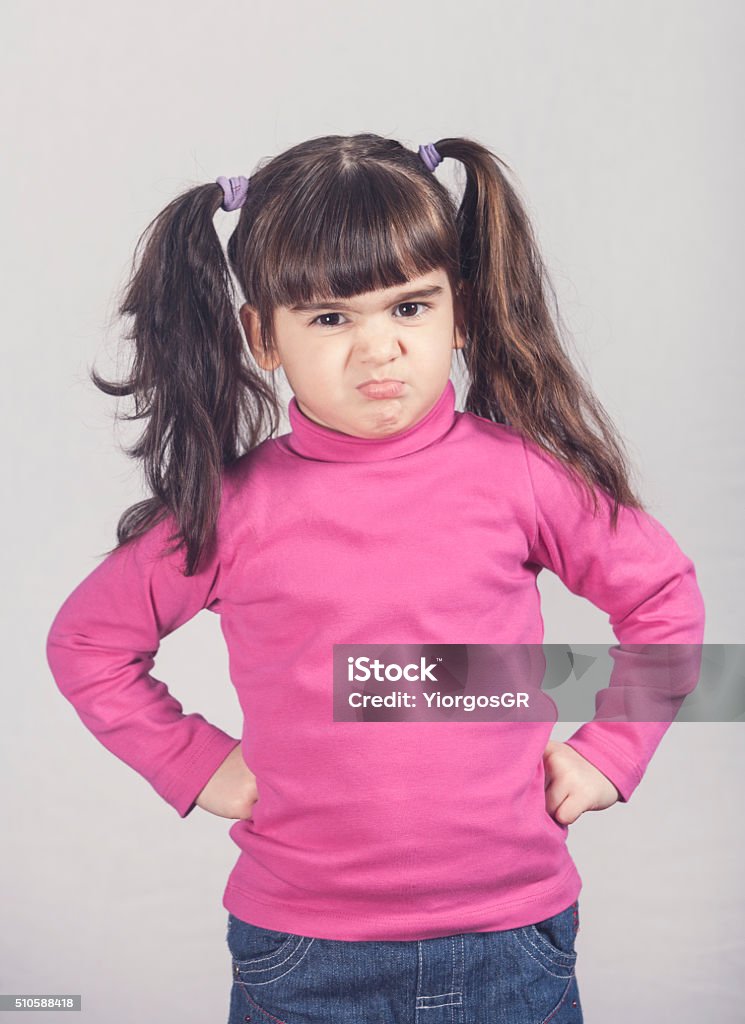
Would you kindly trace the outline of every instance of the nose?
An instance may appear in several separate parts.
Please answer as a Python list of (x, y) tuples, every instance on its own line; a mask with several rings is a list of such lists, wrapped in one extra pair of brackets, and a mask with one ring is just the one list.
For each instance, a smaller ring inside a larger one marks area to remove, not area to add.
[(391, 361), (399, 356), (401, 352), (400, 344), (395, 328), (383, 329), (370, 328), (366, 331), (360, 333), (355, 346), (359, 360), (362, 364), (381, 365)]

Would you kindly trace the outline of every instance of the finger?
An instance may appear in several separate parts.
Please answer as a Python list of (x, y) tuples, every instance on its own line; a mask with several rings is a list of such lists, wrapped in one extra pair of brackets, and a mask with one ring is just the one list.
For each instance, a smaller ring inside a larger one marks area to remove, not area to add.
[(559, 824), (568, 826), (574, 823), (580, 817), (584, 810), (579, 800), (569, 795), (558, 805), (555, 811), (552, 815)]
[(545, 802), (548, 813), (554, 816), (558, 808), (569, 795), (569, 790), (565, 785), (561, 786), (558, 782), (554, 782), (547, 787), (545, 791)]

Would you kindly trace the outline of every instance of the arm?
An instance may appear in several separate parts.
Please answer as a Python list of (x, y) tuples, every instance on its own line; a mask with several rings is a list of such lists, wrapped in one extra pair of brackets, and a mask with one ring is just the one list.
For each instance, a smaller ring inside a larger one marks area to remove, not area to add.
[(106, 748), (141, 774), (183, 818), (195, 807), (196, 797), (239, 742), (196, 713), (184, 715), (182, 706), (169, 692), (165, 684), (151, 674), (160, 640), (205, 608), (215, 607), (220, 580), (220, 564), (216, 554), (205, 560), (199, 573), (187, 579), (179, 572), (184, 553), (162, 556), (175, 522), (169, 517), (139, 538), (110, 554), (72, 591), (56, 614), (47, 638), (47, 660), (60, 692), (70, 701), (84, 724)]
[[(572, 479), (562, 464), (525, 438), (524, 447), (535, 500), (535, 531), (529, 560), (556, 573), (571, 591), (586, 598), (607, 613), (614, 633), (620, 644), (702, 644), (705, 614), (694, 566), (663, 526), (646, 512), (621, 506), (616, 530), (610, 530), (611, 498), (598, 490), (599, 511), (595, 517), (590, 497)], [(622, 802), (628, 801), (671, 721), (592, 721), (581, 726), (566, 742), (614, 783)], [(697, 672), (701, 654), (693, 647), (687, 670)], [(624, 670), (630, 659), (616, 658), (615, 674)]]

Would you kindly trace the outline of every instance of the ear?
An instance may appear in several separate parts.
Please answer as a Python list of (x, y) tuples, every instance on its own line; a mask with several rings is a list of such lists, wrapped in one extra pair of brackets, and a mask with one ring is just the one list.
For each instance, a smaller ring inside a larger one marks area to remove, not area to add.
[(248, 304), (243, 304), (239, 310), (239, 316), (247, 342), (256, 363), (262, 370), (273, 371), (281, 365), (278, 353), (267, 353), (261, 344), (260, 327), (260, 322), (257, 311)]
[(455, 320), (455, 338), (453, 347), (456, 349), (464, 348), (467, 334), (467, 326), (469, 313), (470, 293), (470, 284), (464, 280), (460, 280), (456, 292), (454, 308)]

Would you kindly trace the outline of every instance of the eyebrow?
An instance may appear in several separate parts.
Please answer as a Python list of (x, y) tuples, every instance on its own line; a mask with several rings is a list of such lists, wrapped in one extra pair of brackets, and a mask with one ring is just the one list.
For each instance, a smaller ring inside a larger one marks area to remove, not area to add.
[[(443, 287), (438, 285), (433, 286), (403, 293), (401, 293), (394, 298), (390, 304), (394, 305), (405, 301), (419, 298), (432, 297), (439, 295), (444, 291)], [(352, 307), (346, 304), (332, 301), (325, 302), (294, 305), (290, 307), (291, 311), (296, 312), (302, 312), (322, 310), (344, 310), (349, 311)]]

